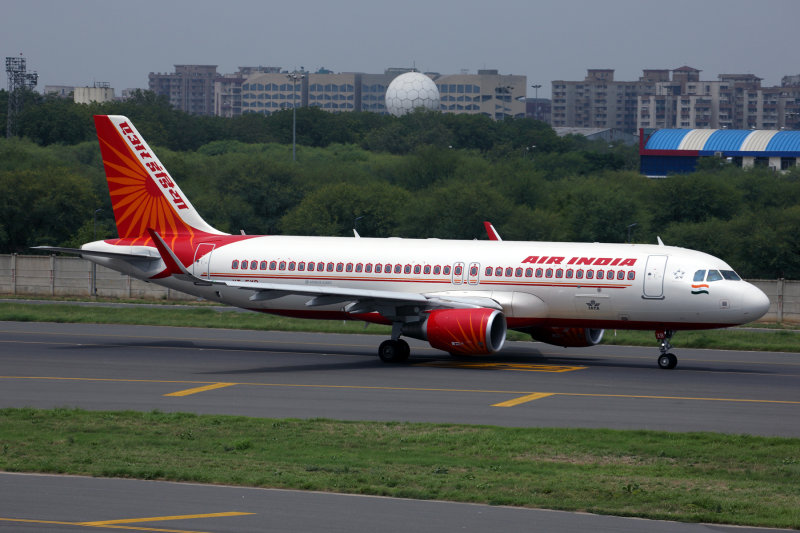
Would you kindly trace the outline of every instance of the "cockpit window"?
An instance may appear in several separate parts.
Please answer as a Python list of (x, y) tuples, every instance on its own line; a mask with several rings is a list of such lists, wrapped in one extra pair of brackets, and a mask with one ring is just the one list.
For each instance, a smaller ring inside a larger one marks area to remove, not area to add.
[(694, 276), (693, 281), (698, 282), (704, 281), (706, 272), (705, 270), (699, 270), (695, 272)]
[(731, 270), (721, 270), (720, 272), (726, 280), (736, 281), (740, 281), (741, 280), (740, 276), (733, 271)]
[(723, 278), (719, 271), (715, 270), (709, 270), (706, 279), (707, 282), (711, 282), (716, 281), (724, 279)]

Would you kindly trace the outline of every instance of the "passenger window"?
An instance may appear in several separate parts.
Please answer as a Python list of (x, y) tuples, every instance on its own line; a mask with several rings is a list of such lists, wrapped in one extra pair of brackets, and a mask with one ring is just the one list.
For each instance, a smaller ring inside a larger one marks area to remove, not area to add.
[(375, 273), (382, 273), (382, 265), (380, 264), (376, 264), (375, 267)]
[(478, 267), (476, 266), (472, 266), (470, 269), (470, 276), (474, 276), (473, 277), (478, 275)]
[(403, 267), (403, 272), (406, 274), (410, 274), (412, 270), (412, 269), (411, 265), (408, 265), (408, 264)]
[(628, 271), (627, 278), (629, 280), (634, 280), (635, 278), (635, 271), (631, 270), (633, 271)]
[(485, 276), (491, 276), (493, 272), (493, 268), (491, 267), (486, 267), (485, 270)]
[(511, 267), (507, 267), (505, 270), (505, 276), (507, 277), (511, 277), (513, 274), (513, 270)]
[(402, 270), (402, 265), (398, 264), (396, 264), (394, 268), (394, 273), (396, 274), (400, 274)]
[(256, 270), (258, 267), (258, 261), (254, 261), (256, 260), (250, 262), (250, 269), (252, 270)]
[(308, 265), (308, 270), (309, 272), (313, 272), (315, 269), (315, 263), (313, 262), (309, 262)]
[(414, 274), (420, 274), (422, 271), (422, 269), (420, 265), (415, 265), (414, 268)]
[(617, 272), (617, 280), (624, 280), (625, 276), (625, 272), (620, 270), (620, 271)]
[(502, 267), (497, 267), (495, 270), (495, 276), (502, 276), (503, 272), (503, 271)]
[(342, 272), (344, 269), (344, 264), (342, 263), (337, 263), (336, 268), (336, 272)]
[(346, 272), (352, 272), (353, 270), (353, 264), (351, 263), (347, 263), (346, 268)]
[(279, 270), (283, 271), (284, 270), (286, 269), (286, 263), (285, 261), (281, 261), (279, 264)]
[(449, 276), (451, 271), (451, 267), (449, 266), (445, 266), (443, 269), (443, 274), (447, 276)]
[(716, 270), (709, 270), (706, 279), (706, 281), (711, 282), (721, 280), (723, 279), (721, 274)]
[(604, 271), (598, 269), (596, 279), (604, 279)]
[(294, 261), (290, 261), (288, 265), (288, 270), (293, 271), (295, 270), (296, 264)]
[(521, 268), (517, 268), (515, 271), (515, 277), (522, 277), (523, 273), (523, 269)]
[(533, 276), (533, 269), (531, 268), (527, 268), (525, 271), (525, 277), (529, 277), (529, 278)]
[(367, 273), (371, 273), (373, 268), (373, 267), (372, 263), (367, 263), (365, 267), (365, 272)]
[(569, 279), (573, 278), (574, 271), (571, 269), (567, 269), (565, 275), (566, 278)]
[(441, 267), (439, 265), (435, 265), (433, 271), (434, 275), (439, 275), (441, 271)]
[(576, 279), (583, 279), (584, 275), (584, 271), (582, 269), (578, 269), (576, 272)]
[(231, 266), (232, 269), (238, 269), (239, 265), (239, 261), (237, 260), (233, 260)]
[(588, 269), (586, 272), (586, 279), (593, 279), (594, 275), (594, 271), (592, 269)]
[(562, 278), (563, 276), (563, 269), (557, 269), (555, 274), (556, 278)]
[(298, 271), (305, 271), (305, 262), (301, 262), (299, 263), (298, 264)]
[(328, 272), (332, 272), (334, 269), (334, 263), (332, 262), (328, 262), (327, 265), (326, 269)]
[(363, 266), (361, 263), (357, 263), (355, 267), (355, 271), (359, 273), (363, 271)]
[(324, 271), (325, 265), (325, 263), (323, 262), (318, 262), (317, 265), (317, 271)]
[(548, 278), (552, 278), (553, 276), (553, 269), (549, 268), (545, 270), (545, 277)]
[(424, 268), (423, 272), (427, 275), (431, 273), (431, 267), (430, 265), (426, 265)]
[(693, 281), (698, 282), (704, 281), (705, 276), (706, 272), (705, 270), (699, 270), (695, 272), (694, 276)]
[(249, 260), (242, 260), (240, 264), (240, 269), (247, 269), (249, 265)]
[(536, 276), (537, 278), (541, 278), (543, 275), (543, 269), (541, 268), (537, 268), (536, 271)]
[(456, 266), (454, 271), (454, 275), (459, 276), (461, 276), (462, 272), (462, 267), (460, 266)]
[(260, 270), (266, 270), (267, 268), (267, 262), (265, 261), (261, 261), (259, 267)]

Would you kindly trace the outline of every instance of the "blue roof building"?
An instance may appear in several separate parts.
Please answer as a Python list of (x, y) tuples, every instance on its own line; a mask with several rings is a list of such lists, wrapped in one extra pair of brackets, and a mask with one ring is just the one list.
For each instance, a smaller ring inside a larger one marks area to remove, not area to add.
[(664, 129), (655, 131), (648, 135), (640, 129), (640, 168), (642, 173), (651, 177), (664, 177), (670, 174), (694, 172), (700, 157), (714, 157), (723, 158), (744, 168), (759, 166), (769, 167), (778, 170), (784, 170), (797, 165), (800, 157), (800, 131), (703, 129)]

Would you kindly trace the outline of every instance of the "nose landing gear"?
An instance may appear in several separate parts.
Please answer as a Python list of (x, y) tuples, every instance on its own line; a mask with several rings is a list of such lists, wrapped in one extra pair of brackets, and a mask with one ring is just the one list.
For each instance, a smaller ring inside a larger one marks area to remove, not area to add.
[(658, 365), (661, 369), (674, 369), (677, 365), (677, 357), (668, 351), (672, 348), (670, 341), (675, 332), (674, 330), (659, 330), (655, 332), (656, 339), (661, 340), (659, 350), (661, 351), (657, 361)]

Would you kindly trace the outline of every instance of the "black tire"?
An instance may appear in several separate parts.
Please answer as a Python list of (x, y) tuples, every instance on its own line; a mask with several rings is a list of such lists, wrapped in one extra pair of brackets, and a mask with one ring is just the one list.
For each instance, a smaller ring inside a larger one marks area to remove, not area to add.
[(378, 357), (385, 363), (396, 363), (406, 361), (410, 355), (410, 346), (403, 340), (393, 340), (389, 339), (381, 343), (378, 350)]
[(658, 359), (658, 366), (662, 369), (674, 369), (677, 365), (677, 357), (671, 353), (661, 355)]

